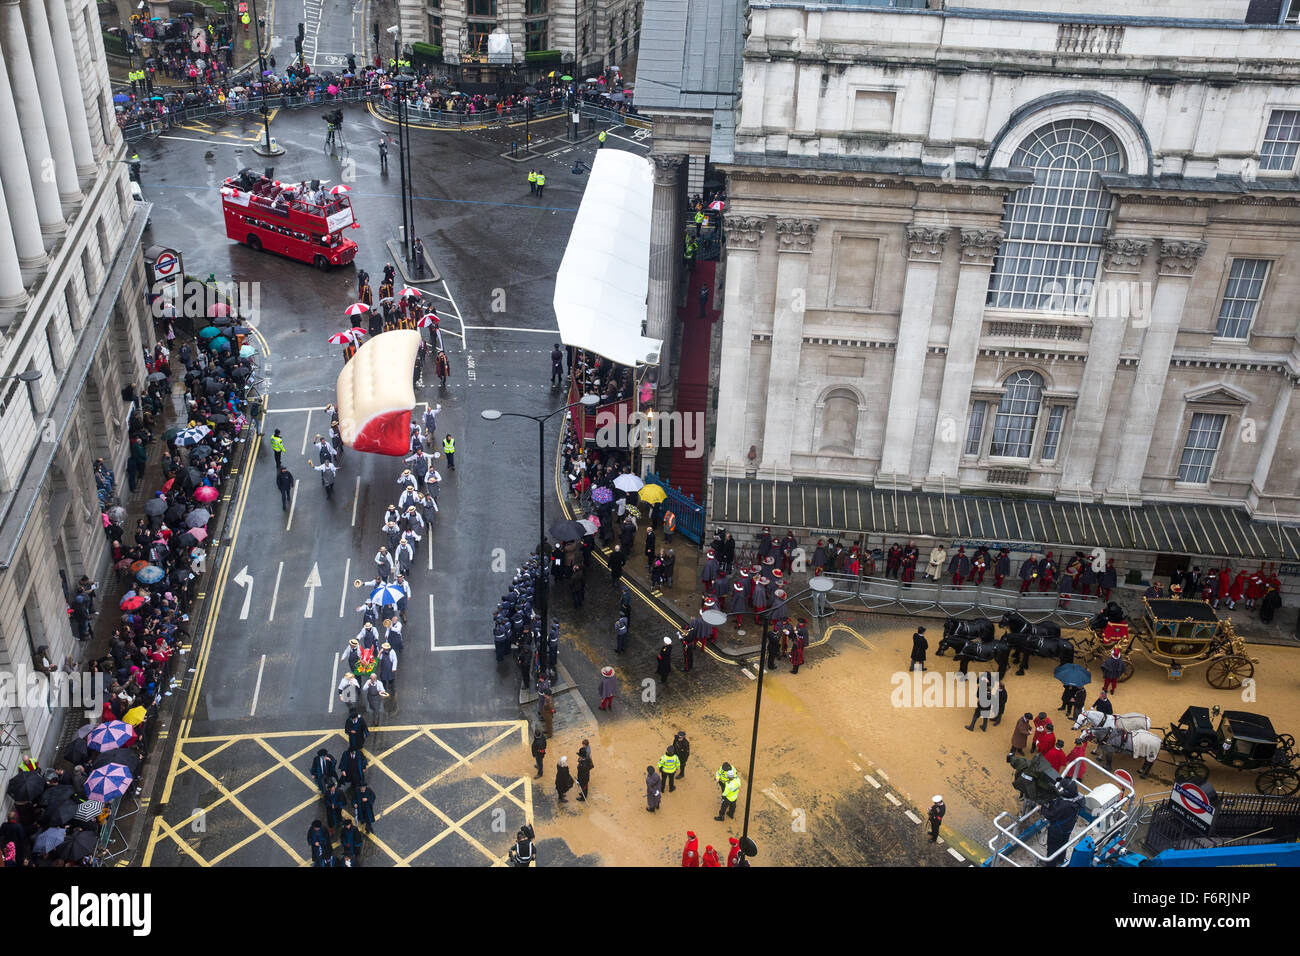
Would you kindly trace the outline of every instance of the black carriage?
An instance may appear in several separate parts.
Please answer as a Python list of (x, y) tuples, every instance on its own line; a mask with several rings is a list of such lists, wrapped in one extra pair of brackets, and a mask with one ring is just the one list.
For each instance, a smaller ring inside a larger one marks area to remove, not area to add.
[(1257, 772), (1256, 787), (1261, 794), (1290, 795), (1300, 791), (1300, 772), (1296, 768), (1295, 740), (1290, 734), (1277, 734), (1268, 717), (1242, 711), (1221, 711), (1218, 706), (1211, 708), (1189, 706), (1180, 719), (1166, 732), (1163, 747), (1176, 757), (1175, 778), (1178, 782), (1198, 782), (1208, 778), (1207, 758), (1234, 769)]

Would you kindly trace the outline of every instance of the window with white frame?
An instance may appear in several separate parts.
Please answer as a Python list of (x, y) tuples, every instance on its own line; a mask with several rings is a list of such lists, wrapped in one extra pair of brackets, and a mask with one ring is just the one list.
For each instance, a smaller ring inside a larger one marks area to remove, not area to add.
[(1004, 382), (1005, 393), (997, 409), (989, 455), (997, 457), (1030, 458), (1039, 412), (1041, 407), (1044, 382), (1042, 376), (1035, 372), (1024, 370), (1010, 374)]
[(1053, 461), (1057, 458), (1066, 411), (1066, 407), (1062, 405), (1051, 406), (1040, 458), (1044, 461)]
[(1276, 109), (1271, 111), (1260, 153), (1259, 169), (1263, 171), (1281, 171), (1288, 172), (1294, 169), (1298, 152), (1300, 152), (1300, 110)]
[(1216, 329), (1216, 337), (1243, 340), (1247, 338), (1256, 314), (1269, 266), (1268, 260), (1238, 258), (1233, 260), (1221, 304)]
[(1100, 173), (1122, 171), (1126, 162), (1116, 137), (1098, 123), (1084, 120), (1062, 120), (1047, 125), (1030, 134), (1014, 153), (1009, 165), (1034, 171), (1035, 180), (1006, 201), (1002, 226), (1007, 238), (1001, 245), (990, 280), (986, 304), (992, 307), (1060, 312), (1065, 301), (1087, 306), (1087, 296), (1080, 297), (1081, 289), (1092, 289), (1105, 236), (1109, 227), (1111, 200), (1101, 184)]
[(968, 456), (974, 456), (979, 454), (982, 437), (986, 418), (988, 401), (980, 400), (972, 403), (964, 450), (964, 454)]
[(1227, 418), (1225, 414), (1195, 412), (1192, 417), (1179, 465), (1178, 482), (1191, 484), (1208, 484)]

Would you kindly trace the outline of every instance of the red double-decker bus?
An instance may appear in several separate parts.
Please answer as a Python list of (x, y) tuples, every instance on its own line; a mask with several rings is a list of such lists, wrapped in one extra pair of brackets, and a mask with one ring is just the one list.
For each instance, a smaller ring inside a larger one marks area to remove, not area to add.
[(347, 195), (331, 195), (319, 188), (319, 184), (284, 184), (244, 168), (238, 176), (226, 179), (220, 190), (228, 238), (256, 250), (264, 250), (314, 265), (323, 271), (353, 262), (357, 252), (357, 244), (343, 235), (345, 229), (358, 227)]

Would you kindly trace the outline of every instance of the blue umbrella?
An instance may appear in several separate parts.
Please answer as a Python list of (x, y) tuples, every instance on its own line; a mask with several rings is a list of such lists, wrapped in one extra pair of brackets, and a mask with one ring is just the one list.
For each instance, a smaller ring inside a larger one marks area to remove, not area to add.
[(147, 585), (156, 583), (162, 580), (165, 575), (164, 571), (156, 565), (148, 565), (136, 572), (136, 580)]
[(85, 790), (87, 799), (108, 803), (126, 793), (129, 789), (133, 780), (133, 776), (127, 767), (120, 764), (110, 763), (91, 772), (86, 781)]
[(386, 605), (396, 604), (407, 596), (403, 588), (392, 585), (385, 585), (375, 589), (370, 596), (370, 601), (377, 604)]
[(207, 326), (200, 330), (198, 334), (199, 338), (204, 339), (210, 339), (221, 334), (219, 329), (214, 326)]
[(113, 102), (119, 104), (130, 102), (131, 98), (129, 95), (122, 93), (118, 93), (113, 96)]
[(1081, 665), (1072, 663), (1058, 666), (1053, 672), (1053, 676), (1062, 682), (1064, 686), (1081, 687), (1088, 685), (1091, 681), (1091, 675), (1088, 669)]
[(181, 429), (175, 437), (174, 442), (177, 446), (189, 447), (198, 445), (211, 433), (211, 429), (205, 425), (197, 425), (197, 426)]
[(92, 749), (101, 752), (120, 748), (124, 746), (136, 736), (136, 732), (130, 725), (118, 720), (110, 720), (94, 728), (86, 738), (88, 746)]
[(256, 354), (256, 349), (250, 345), (243, 345), (240, 350), (240, 358), (249, 358)]
[(228, 351), (230, 347), (230, 341), (224, 336), (218, 336), (211, 339), (209, 343), (211, 350), (215, 352)]

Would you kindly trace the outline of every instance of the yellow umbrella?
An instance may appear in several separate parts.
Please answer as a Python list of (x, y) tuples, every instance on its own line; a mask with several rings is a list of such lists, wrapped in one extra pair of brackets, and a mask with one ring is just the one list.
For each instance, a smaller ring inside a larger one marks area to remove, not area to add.
[(145, 708), (141, 706), (136, 706), (125, 713), (122, 718), (123, 722), (135, 726), (141, 724), (145, 718), (146, 714)]
[(548, 75), (548, 78), (553, 78), (557, 76), (557, 71), (552, 70)]
[(663, 487), (655, 484), (646, 484), (638, 493), (639, 497), (641, 501), (652, 505), (664, 501), (667, 496)]

